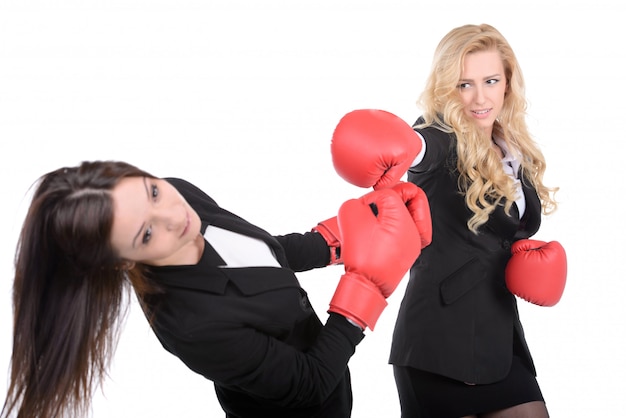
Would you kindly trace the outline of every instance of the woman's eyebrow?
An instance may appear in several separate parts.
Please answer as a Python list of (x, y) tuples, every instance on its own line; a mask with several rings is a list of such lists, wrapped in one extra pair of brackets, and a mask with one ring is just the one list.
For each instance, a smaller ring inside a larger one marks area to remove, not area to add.
[[(133, 239), (132, 244), (132, 248), (135, 248), (136, 244), (136, 241), (139, 236), (144, 228), (145, 223), (142, 223), (142, 224), (139, 230)], [(146, 177), (144, 175), (143, 180), (145, 189), (148, 200), (150, 199), (150, 195)]]
[[(495, 74), (484, 77), (483, 76), (483, 80), (486, 80), (502, 76), (498, 73)], [(458, 82), (470, 82), (475, 81), (472, 79), (462, 79)]]

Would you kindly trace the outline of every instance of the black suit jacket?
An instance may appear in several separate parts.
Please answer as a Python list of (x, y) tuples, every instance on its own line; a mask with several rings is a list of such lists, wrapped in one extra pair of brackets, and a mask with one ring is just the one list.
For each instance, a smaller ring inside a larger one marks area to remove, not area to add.
[(229, 417), (350, 417), (352, 397), (347, 363), (364, 334), (339, 315), (330, 315), (325, 325), (321, 323), (308, 300), (307, 293), (300, 286), (294, 272), (325, 266), (329, 261), (329, 251), (325, 240), (318, 233), (292, 234), (275, 237), (218, 206), (210, 197), (188, 182), (177, 179), (166, 179), (174, 185), (201, 217), (203, 234), (209, 224), (264, 241), (272, 250), (282, 267), (262, 267), (228, 268), (218, 253), (205, 241), (205, 249), (197, 265), (150, 267), (151, 278), (163, 289), (164, 293), (143, 298), (143, 307), (155, 333), (165, 349), (175, 355), (192, 370), (213, 381), (219, 401)]
[(534, 367), (519, 318), (515, 297), (506, 288), (504, 277), (505, 267), (510, 257), (511, 244), (516, 240), (532, 236), (539, 228), (541, 217), (540, 201), (534, 189), (523, 180), (523, 190), (526, 202), (525, 214), (520, 221), (516, 205), (514, 204), (509, 217), (500, 206), (491, 215), (487, 222), (476, 235), (467, 229), (467, 222), (472, 214), (458, 190), (458, 173), (456, 167), (456, 140), (454, 135), (445, 133), (433, 126), (418, 130), (427, 141), (426, 153), (421, 163), (409, 170), (408, 179), (422, 188), (428, 196), (433, 220), (433, 241), (422, 253), (411, 269), (410, 278), (399, 312), (393, 338), (390, 362), (396, 365), (408, 366), (442, 375), (465, 382), (483, 384), (495, 382), (505, 377), (510, 369), (514, 347), (533, 373)]

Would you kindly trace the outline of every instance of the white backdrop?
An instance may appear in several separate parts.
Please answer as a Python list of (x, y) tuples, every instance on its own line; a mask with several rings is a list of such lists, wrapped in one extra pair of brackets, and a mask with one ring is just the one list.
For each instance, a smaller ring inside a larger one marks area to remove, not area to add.
[[(622, 163), (624, 131), (620, 124), (625, 112), (622, 67), (625, 36), (623, 14), (611, 0), (597, 0), (504, 2), (365, 0), (358, 1), (160, 0), (72, 0), (47, 2), (2, 0), (0, 4), (0, 138), (2, 187), (0, 257), (0, 374), (8, 372), (11, 344), (11, 291), (15, 243), (28, 201), (27, 190), (41, 173), (92, 158), (126, 160), (160, 176), (182, 176), (206, 190), (218, 203), (275, 234), (306, 231), (318, 221), (334, 215), (340, 203), (367, 191), (346, 184), (333, 170), (329, 150), (331, 132), (342, 114), (357, 108), (382, 108), (413, 122), (420, 112), (414, 104), (426, 78), (436, 43), (451, 28), (467, 23), (491, 23), (513, 44), (527, 79), (531, 130), (548, 159), (547, 184), (561, 186), (559, 211), (545, 220), (537, 239), (560, 240), (569, 254), (568, 284), (562, 301), (554, 308), (542, 308), (520, 301), (521, 314), (551, 417), (623, 417), (625, 330), (624, 217), (616, 213), (624, 193)], [(133, 301), (109, 378), (93, 403), (93, 417), (222, 417), (211, 383), (187, 370), (185, 366), (162, 349)], [(403, 282), (393, 296), (375, 331), (367, 334), (350, 363), (353, 377), (355, 418), (398, 417), (399, 409), (391, 368), (387, 363), (392, 329), (404, 288)], [(332, 267), (299, 275), (322, 319), (342, 268)], [(0, 393), (6, 392), (6, 378), (0, 378)]]

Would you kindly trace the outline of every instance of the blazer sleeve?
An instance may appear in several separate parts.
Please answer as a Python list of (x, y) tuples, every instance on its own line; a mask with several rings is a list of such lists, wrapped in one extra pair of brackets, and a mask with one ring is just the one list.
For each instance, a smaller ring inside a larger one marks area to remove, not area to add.
[(364, 335), (360, 329), (352, 325), (340, 315), (331, 314), (314, 343), (308, 350), (304, 351), (250, 327), (232, 327), (212, 321), (196, 331), (193, 343), (187, 344), (178, 340), (176, 351), (189, 368), (211, 380), (227, 387), (232, 386), (253, 396), (271, 402), (279, 407), (292, 408), (300, 408), (318, 405), (328, 398), (344, 375), (350, 357), (354, 354), (356, 345), (363, 339)]
[(328, 245), (320, 233), (313, 232), (307, 232), (303, 234), (293, 233), (275, 237), (284, 249), (291, 270), (300, 272), (327, 266), (330, 261), (330, 253)]
[(454, 149), (455, 145), (454, 135), (446, 133), (434, 126), (430, 126), (425, 128), (414, 128), (424, 139), (426, 144), (425, 149), (425, 153), (420, 163), (410, 168), (408, 173), (415, 174), (425, 173), (433, 171), (451, 162), (447, 161), (456, 154)]

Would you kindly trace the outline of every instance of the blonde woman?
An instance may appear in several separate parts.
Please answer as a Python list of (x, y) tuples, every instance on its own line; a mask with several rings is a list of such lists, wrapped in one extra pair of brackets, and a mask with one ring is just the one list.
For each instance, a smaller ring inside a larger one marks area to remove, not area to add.
[(378, 110), (357, 110), (344, 116), (334, 134), (332, 145), (333, 161), (339, 174), (353, 184), (380, 189), (392, 185), (408, 171), (408, 179), (426, 191), (432, 213), (432, 241), (413, 266), (394, 332), (390, 361), (393, 365), (403, 417), (547, 417), (548, 413), (519, 317), (515, 295), (539, 305), (549, 306), (557, 303), (562, 294), (565, 281), (566, 261), (563, 249), (558, 242), (545, 243), (528, 239), (538, 231), (542, 216), (556, 209), (554, 189), (543, 184), (546, 161), (527, 130), (524, 83), (519, 65), (509, 43), (495, 28), (485, 24), (456, 27), (442, 39), (436, 50), (432, 69), (419, 103), (423, 113), (412, 128), (390, 113)]

